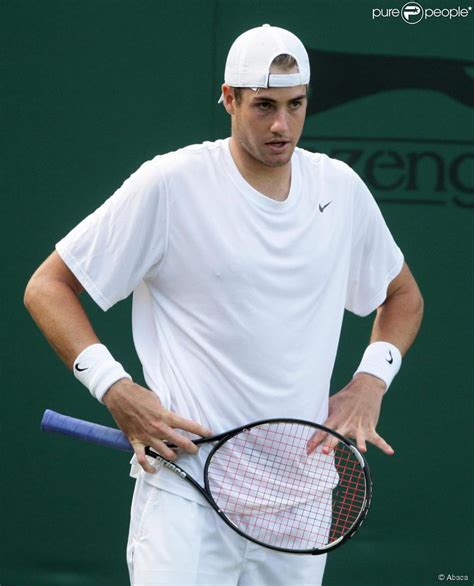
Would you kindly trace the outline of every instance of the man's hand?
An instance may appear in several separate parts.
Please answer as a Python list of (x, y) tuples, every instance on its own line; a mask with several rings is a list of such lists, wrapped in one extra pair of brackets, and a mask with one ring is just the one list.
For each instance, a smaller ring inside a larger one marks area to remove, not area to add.
[[(369, 374), (359, 373), (342, 390), (330, 397), (329, 402), (329, 413), (324, 425), (347, 437), (355, 439), (358, 448), (362, 453), (367, 451), (366, 442), (370, 442), (388, 455), (394, 455), (394, 450), (376, 431), (383, 395), (385, 391), (385, 382)], [(323, 444), (323, 453), (329, 453), (335, 446), (338, 440), (330, 438), (322, 432), (317, 432), (308, 443), (308, 453), (312, 452), (318, 445)]]
[(167, 446), (162, 440), (166, 440), (192, 454), (196, 453), (198, 448), (191, 440), (178, 433), (174, 429), (180, 429), (201, 436), (209, 436), (213, 434), (201, 425), (192, 421), (185, 419), (163, 408), (157, 395), (127, 379), (121, 379), (112, 385), (103, 397), (103, 401), (121, 429), (125, 433), (133, 447), (139, 463), (146, 472), (154, 474), (155, 469), (147, 460), (144, 447), (149, 446), (167, 459), (172, 460), (176, 457), (175, 451)]

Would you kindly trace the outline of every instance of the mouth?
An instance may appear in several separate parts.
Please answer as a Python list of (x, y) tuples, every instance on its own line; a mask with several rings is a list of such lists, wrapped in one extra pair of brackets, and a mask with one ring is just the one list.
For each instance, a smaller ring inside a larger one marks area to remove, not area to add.
[(274, 153), (281, 153), (287, 150), (291, 144), (289, 140), (285, 140), (284, 139), (280, 140), (272, 140), (265, 143), (266, 146)]

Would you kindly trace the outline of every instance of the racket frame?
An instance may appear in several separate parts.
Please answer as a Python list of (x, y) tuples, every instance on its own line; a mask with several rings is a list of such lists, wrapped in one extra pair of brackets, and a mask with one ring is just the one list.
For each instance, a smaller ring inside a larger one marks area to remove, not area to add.
[[(205, 499), (214, 510), (229, 527), (244, 538), (259, 545), (274, 550), (288, 553), (317, 555), (332, 551), (343, 544), (355, 534), (365, 519), (371, 502), (372, 494), (372, 482), (368, 463), (352, 441), (335, 431), (322, 425), (305, 420), (290, 418), (270, 418), (256, 421), (210, 437), (200, 438), (193, 441), (197, 446), (208, 443), (215, 443), (207, 457), (204, 465), (203, 474), (204, 487), (200, 484), (182, 468), (174, 462), (165, 458), (147, 446), (145, 450), (146, 454), (158, 460), (165, 467), (183, 479), (188, 481)], [(208, 474), (210, 464), (214, 455), (225, 442), (244, 431), (253, 429), (266, 424), (279, 424), (277, 423), (303, 425), (333, 436), (348, 447), (357, 459), (364, 475), (365, 485), (364, 501), (360, 511), (352, 525), (343, 535), (322, 547), (306, 549), (294, 549), (279, 547), (262, 542), (244, 532), (234, 523), (227, 516), (215, 501), (210, 488)], [(50, 431), (78, 438), (91, 443), (96, 443), (121, 450), (133, 451), (132, 447), (123, 433), (118, 430), (66, 416), (48, 410), (44, 412), (41, 430)], [(88, 432), (93, 429), (101, 428), (106, 431), (107, 440), (97, 438), (94, 433), (75, 432), (70, 426), (69, 422), (84, 425)], [(168, 443), (169, 447), (176, 448), (174, 444)], [(54, 420), (53, 424), (50, 418)]]
[[(208, 438), (201, 438), (193, 442), (197, 445), (216, 442), (205, 461), (203, 472), (204, 487), (177, 464), (165, 458), (150, 448), (146, 447), (146, 453), (159, 461), (167, 468), (192, 484), (196, 488), (225, 523), (241, 536), (257, 544), (270, 549), (287, 553), (320, 555), (332, 551), (343, 544), (355, 534), (365, 519), (372, 499), (372, 483), (370, 471), (367, 461), (353, 442), (337, 432), (322, 425), (305, 420), (290, 418), (270, 418), (257, 421)], [(269, 423), (274, 424), (298, 424), (307, 426), (336, 437), (349, 448), (358, 460), (364, 475), (365, 483), (365, 490), (364, 503), (356, 519), (348, 530), (341, 536), (323, 547), (306, 549), (292, 549), (270, 545), (255, 538), (242, 531), (225, 513), (214, 500), (210, 486), (208, 474), (211, 461), (215, 453), (230, 439), (243, 432)]]

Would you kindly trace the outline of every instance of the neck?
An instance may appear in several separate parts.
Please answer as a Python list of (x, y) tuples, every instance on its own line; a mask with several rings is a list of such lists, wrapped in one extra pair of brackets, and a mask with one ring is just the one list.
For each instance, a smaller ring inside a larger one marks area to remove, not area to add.
[(231, 136), (230, 143), (230, 151), (233, 159), (242, 177), (255, 189), (264, 195), (277, 201), (284, 201), (288, 196), (291, 184), (291, 161), (282, 166), (274, 167), (269, 166), (262, 163), (253, 157), (239, 145), (235, 139)]

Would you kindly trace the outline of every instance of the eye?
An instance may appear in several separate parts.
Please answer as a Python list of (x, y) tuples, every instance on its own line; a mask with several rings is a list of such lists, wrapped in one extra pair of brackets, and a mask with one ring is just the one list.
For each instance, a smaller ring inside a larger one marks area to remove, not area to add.
[(295, 100), (290, 103), (290, 108), (294, 110), (298, 109), (302, 104), (302, 101), (300, 100)]
[(266, 112), (270, 110), (272, 106), (273, 105), (269, 102), (260, 102), (257, 104), (257, 108), (261, 110)]

